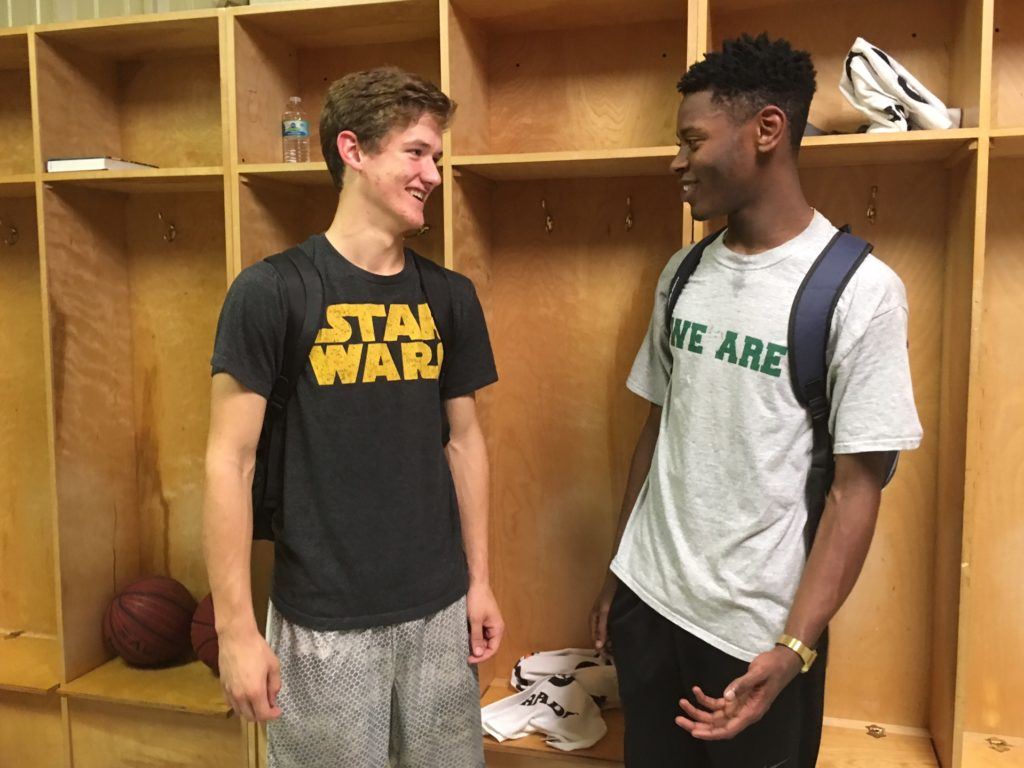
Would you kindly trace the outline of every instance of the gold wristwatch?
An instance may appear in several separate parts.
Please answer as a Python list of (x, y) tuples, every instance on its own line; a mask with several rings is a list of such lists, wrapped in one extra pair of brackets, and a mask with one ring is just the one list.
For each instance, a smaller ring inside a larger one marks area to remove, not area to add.
[(784, 646), (797, 654), (803, 660), (803, 666), (800, 673), (806, 673), (811, 667), (818, 655), (814, 649), (810, 648), (796, 638), (786, 634), (781, 634), (775, 645)]

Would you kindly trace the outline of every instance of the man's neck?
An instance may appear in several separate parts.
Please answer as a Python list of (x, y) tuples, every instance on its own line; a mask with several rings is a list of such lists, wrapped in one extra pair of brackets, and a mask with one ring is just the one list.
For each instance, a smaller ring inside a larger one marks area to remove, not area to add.
[(391, 222), (384, 222), (380, 213), (354, 199), (342, 196), (333, 220), (325, 235), (330, 243), (347, 261), (364, 270), (379, 275), (393, 275), (402, 271), (405, 263), (403, 234), (392, 231), (386, 226)]
[(768, 192), (758, 195), (755, 201), (728, 216), (725, 244), (732, 250), (740, 254), (755, 255), (784, 244), (804, 231), (811, 222), (814, 213), (804, 196), (796, 173), (780, 182), (771, 184)]

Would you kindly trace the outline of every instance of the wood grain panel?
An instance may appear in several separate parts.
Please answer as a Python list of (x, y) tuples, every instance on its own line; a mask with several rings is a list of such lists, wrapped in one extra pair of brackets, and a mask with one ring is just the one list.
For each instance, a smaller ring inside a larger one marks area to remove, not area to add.
[(76, 700), (70, 702), (70, 736), (75, 768), (108, 768), (112, 766), (144, 766), (148, 768), (234, 768), (246, 765), (247, 753), (242, 724), (236, 719), (226, 719)]
[[(588, 643), (588, 611), (606, 572), (629, 460), (647, 405), (626, 390), (624, 382), (649, 320), (656, 277), (681, 241), (678, 204), (672, 179), (630, 178), (595, 182), (584, 180), (502, 184), (493, 186), (489, 254), (484, 254), (490, 278), (483, 294), (500, 380), (482, 401), (492, 468), (492, 577), (509, 627), (496, 663), (502, 676), (525, 653)], [(624, 225), (626, 196), (632, 198), (636, 226), (628, 232)], [(552, 234), (545, 231), (542, 198), (555, 222)], [(467, 231), (465, 222), (456, 221), (456, 232)], [(464, 267), (457, 248), (456, 269)], [(480, 268), (465, 270), (475, 277)]]
[[(137, 510), (140, 528), (140, 566), (143, 572), (167, 574), (179, 579), (199, 601), (209, 591), (201, 549), (201, 505), (209, 405), (210, 359), (218, 314), (224, 293), (224, 212), (221, 192), (195, 194), (130, 196), (126, 202), (124, 223), (130, 267), (134, 387), (135, 452), (137, 463)], [(176, 239), (168, 243), (158, 213), (175, 225)]]
[[(720, 50), (722, 41), (746, 33), (757, 34), (765, 30), (770, 36), (787, 38), (796, 48), (810, 51), (817, 74), (818, 89), (810, 109), (810, 122), (824, 130), (852, 131), (868, 121), (848, 103), (838, 90), (844, 60), (856, 36), (861, 36), (895, 58), (934, 94), (951, 107), (963, 106), (976, 107), (978, 96), (974, 95), (972, 104), (951, 103), (951, 52), (955, 41), (954, 22), (961, 20), (953, 12), (954, 0), (940, 0), (924, 3), (919, 0), (859, 0), (853, 3), (842, 0), (815, 0), (811, 2), (776, 3), (769, 7), (755, 7), (741, 12), (715, 11), (719, 6), (712, 1), (713, 49)], [(956, 97), (967, 98), (962, 90)]]
[[(324, 104), (327, 88), (336, 80), (347, 74), (385, 65), (393, 65), (426, 78), (436, 84), (440, 83), (440, 66), (438, 41), (436, 37), (412, 42), (357, 46), (342, 48), (302, 49), (299, 53), (299, 76), (298, 91), (310, 122), (310, 160), (316, 162), (323, 161), (319, 128), (320, 115)], [(278, 108), (279, 113), (285, 106), (283, 102)]]
[(973, 155), (951, 172), (948, 194), (949, 225), (947, 238), (943, 312), (942, 370), (940, 396), (939, 453), (935, 539), (935, 566), (932, 601), (934, 606), (929, 714), (929, 728), (942, 764), (953, 765), (956, 680), (965, 476), (968, 387), (969, 382), (975, 253), (978, 249), (974, 231), (977, 208), (977, 157)]
[(63, 735), (59, 697), (55, 695), (41, 696), (0, 691), (0, 752), (6, 764), (21, 766), (61, 766), (63, 757)]
[[(962, 764), (963, 768), (1024, 768), (1024, 739), (1017, 738), (1013, 739), (994, 737), (984, 733), (969, 733), (964, 734), (964, 752)], [(1005, 742), (1009, 749), (995, 749), (987, 740), (994, 739)]]
[(219, 166), (223, 161), (221, 119), (220, 64), (217, 52), (202, 55), (154, 60), (134, 60), (118, 64), (119, 103), (122, 141), (121, 154), (125, 159), (152, 164), (162, 167)]
[(129, 271), (124, 232), (124, 201), (119, 195), (91, 190), (47, 190), (44, 202), (45, 258), (49, 295), (49, 320), (51, 337), (60, 566), (66, 676), (71, 680), (108, 659), (100, 633), (101, 616), (114, 592), (139, 572), (133, 375), (132, 370), (132, 326)]
[[(954, 37), (951, 53), (949, 103), (960, 106), (963, 110), (962, 126), (978, 126), (980, 122), (981, 102), (983, 91), (983, 0), (967, 0), (956, 3), (952, 8)], [(983, 98), (989, 98), (987, 89)]]
[(1024, 4), (1010, 0), (998, 0), (995, 4), (995, 27), (993, 47), (992, 82), (992, 127), (1024, 127)]
[(51, 42), (42, 35), (36, 38), (40, 140), (42, 159), (82, 156), (121, 156), (121, 124), (119, 120), (117, 68), (115, 64)]
[(236, 103), (231, 107), (236, 110), (238, 163), (257, 163), (280, 162), (282, 158), (281, 131), (281, 115), (288, 98), (297, 94), (299, 78), (298, 55), (295, 48), (260, 29), (245, 24), (241, 16), (234, 20), (235, 60), (234, 64)]
[(512, 34), (496, 33), (488, 40), (489, 152), (500, 153), (663, 146), (674, 143), (678, 95), (674, 87), (685, 67), (686, 55), (685, 25), (659, 22), (561, 31)]
[[(53, 519), (49, 491), (50, 463), (47, 430), (41, 294), (35, 204), (34, 197), (0, 199), (0, 220), (17, 227), (20, 237), (13, 247), (0, 243), (0, 356), (0, 401), (6, 404), (0, 418), (0, 594), (0, 630), (56, 634), (56, 589), (53, 548)], [(0, 236), (9, 234), (0, 226)]]
[[(897, 272), (907, 289), (910, 312), (909, 344), (915, 399), (925, 436), (920, 449), (903, 454), (895, 480), (885, 492), (873, 545), (857, 586), (833, 623), (826, 710), (829, 716), (922, 727), (927, 721), (932, 622), (931, 603), (936, 525), (936, 481), (940, 441), (939, 414), (943, 297), (947, 221), (946, 198), (949, 188), (947, 173), (940, 165), (905, 165), (804, 170), (800, 175), (809, 201), (836, 224), (851, 223), (854, 233), (874, 243), (876, 255)], [(871, 225), (864, 219), (871, 186), (878, 185), (877, 224)], [(881, 647), (888, 649), (883, 655), (866, 650)]]
[(1014, 737), (1024, 737), (1024, 708), (1020, 707), (1019, 692), (1024, 683), (1024, 666), (1020, 659), (1024, 641), (1024, 581), (1020, 578), (1024, 549), (1024, 526), (1020, 513), (1024, 506), (1024, 421), (1019, 417), (1024, 407), (1024, 361), (1012, 352), (1012, 340), (1020, 338), (1020, 330), (1024, 325), (1024, 261), (1021, 257), (1019, 224), (1024, 208), (1024, 159), (1000, 160), (991, 167), (980, 356), (978, 373), (980, 437), (976, 462), (975, 504), (968, 556), (970, 567), (970, 624), (966, 627), (965, 670), (965, 730)]
[(639, 21), (679, 21), (686, 17), (686, 0), (642, 0), (632, 3), (623, 3), (619, 0), (520, 0), (514, 3), (496, 3), (485, 0), (454, 0), (453, 4), (468, 16), (479, 20), (488, 28), (509, 31), (535, 31), (543, 29), (578, 29), (585, 22), (587, 26), (628, 24)]
[(488, 72), (488, 38), (481, 28), (454, 6), (448, 4), (450, 65), (450, 95), (460, 106), (457, 117), (451, 128), (452, 154), (482, 154), (490, 151), (491, 139), (488, 129), (489, 101)]
[(34, 173), (33, 143), (30, 92), (30, 79), (28, 68), (22, 69), (0, 70), (0, 175)]

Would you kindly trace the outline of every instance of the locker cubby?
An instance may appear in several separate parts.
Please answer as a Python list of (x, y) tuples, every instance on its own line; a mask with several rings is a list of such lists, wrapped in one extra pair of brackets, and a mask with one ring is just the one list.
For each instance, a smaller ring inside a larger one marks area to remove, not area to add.
[[(109, 656), (102, 642), (101, 617), (114, 593), (137, 575), (165, 574), (180, 580), (198, 601), (209, 591), (201, 549), (201, 509), (209, 399), (209, 362), (217, 318), (225, 287), (224, 190), (219, 176), (201, 181), (188, 177), (172, 182), (119, 189), (117, 181), (47, 184), (44, 206), (52, 375), (65, 671), (77, 694), (145, 702), (163, 693), (147, 693), (156, 673), (129, 669), (112, 685)], [(200, 676), (181, 671), (181, 707), (220, 695), (214, 675), (197, 666)]]
[(995, 0), (994, 11), (992, 81), (992, 127), (997, 128), (1019, 128), (1024, 132), (1024, 6), (1013, 0)]
[(250, 749), (246, 725), (235, 718), (203, 716), (184, 712), (138, 709), (106, 702), (71, 700), (68, 707), (70, 746), (75, 757), (74, 768), (107, 768), (111, 766), (158, 766), (169, 768), (219, 768), (247, 765)]
[[(58, 635), (57, 581), (55, 577), (51, 461), (49, 453), (43, 318), (34, 184), (27, 196), (0, 196), (0, 328), (0, 358), (5, 362), (0, 377), (0, 397), (7, 405), (0, 426), (0, 662), (0, 688), (40, 692), (52, 690), (62, 679)], [(0, 193), (12, 190), (0, 185)]]
[(826, 132), (852, 133), (868, 120), (848, 103), (838, 89), (845, 58), (858, 35), (893, 57), (948, 107), (963, 109), (961, 127), (976, 127), (979, 123), (982, 10), (981, 0), (857, 0), (800, 0), (780, 3), (774, 0), (713, 0), (710, 4), (710, 50), (720, 50), (721, 42), (743, 33), (758, 34), (766, 31), (770, 36), (787, 38), (795, 47), (811, 53), (817, 74), (817, 91), (810, 111), (809, 122)]
[(0, 743), (5, 764), (31, 766), (62, 766), (64, 751), (64, 733), (62, 722), (60, 697), (52, 693), (46, 695), (13, 692), (0, 690)]
[(687, 63), (687, 3), (662, 0), (643, 0), (627, 4), (606, 0), (598, 2), (540, 0), (518, 8), (482, 0), (452, 0), (448, 9), (451, 96), (463, 107), (450, 132), (455, 156), (589, 150), (621, 150), (674, 144), (677, 101), (675, 86)]
[(0, 177), (32, 174), (35, 170), (33, 142), (30, 77), (28, 54), (28, 36), (23, 30), (0, 32)]
[[(1024, 644), (1024, 589), (1020, 575), (1020, 513), (1024, 506), (1024, 476), (1021, 469), (1024, 452), (1024, 425), (1017, 411), (1024, 403), (1024, 365), (1011, 349), (1024, 324), (1024, 259), (1021, 252), (1019, 223), (1024, 210), (1024, 149), (1019, 147), (1011, 154), (994, 158), (989, 170), (987, 227), (985, 246), (979, 360), (976, 376), (986, 396), (978, 400), (979, 433), (986, 437), (970, 470), (973, 479), (965, 519), (965, 554), (970, 582), (961, 651), (965, 696), (965, 766), (1006, 766), (1016, 768), (1024, 764), (1024, 716), (1017, 693), (1024, 684), (1024, 672), (1018, 659)], [(999, 739), (1011, 746), (1010, 751), (996, 752), (986, 740)]]
[[(676, 182), (669, 176), (496, 182), (465, 171), (457, 176), (453, 192), (454, 268), (473, 278), (486, 314), (501, 382), (478, 393), (477, 399), (491, 462), (491, 578), (508, 627), (490, 674), (487, 702), (507, 693), (508, 676), (519, 657), (540, 649), (586, 646), (589, 642), (588, 609), (603, 580), (630, 456), (646, 406), (623, 385), (634, 355), (647, 328), (656, 279), (669, 255), (679, 248), (683, 237)], [(621, 761), (621, 736), (605, 740), (577, 755)], [(495, 751), (549, 750), (536, 739), (502, 745), (488, 744)]]
[[(320, 167), (308, 172), (284, 170), (274, 172), (241, 174), (238, 199), (240, 223), (239, 227), (241, 268), (300, 243), (313, 234), (324, 232), (332, 222), (338, 203), (338, 193), (334, 188), (325, 166), (321, 162)], [(424, 256), (442, 264), (444, 260), (442, 193), (438, 188), (428, 198), (424, 217), (429, 230), (421, 234), (410, 233), (406, 245)]]
[(165, 168), (218, 167), (223, 164), (223, 147), (218, 15), (212, 12), (183, 15), (177, 18), (96, 25), (92, 23), (65, 25), (39, 34), (36, 39), (40, 139), (43, 167), (50, 158), (110, 156)]
[(345, 74), (387, 64), (396, 65), (439, 83), (440, 79), (440, 57), (437, 3), (424, 0), (391, 0), (383, 2), (302, 9), (280, 7), (268, 12), (255, 7), (239, 13), (233, 19), (233, 49), (236, 78), (237, 162), (242, 165), (276, 163), (282, 160), (281, 117), (289, 96), (300, 96), (310, 124), (310, 161), (323, 161), (319, 137), (319, 116), (329, 84)]

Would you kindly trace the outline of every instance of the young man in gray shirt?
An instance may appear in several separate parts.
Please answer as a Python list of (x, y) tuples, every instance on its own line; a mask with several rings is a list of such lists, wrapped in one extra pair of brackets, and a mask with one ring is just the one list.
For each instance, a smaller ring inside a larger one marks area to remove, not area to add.
[(805, 492), (813, 446), (812, 421), (790, 384), (789, 318), (794, 298), (810, 268), (838, 230), (803, 197), (796, 159), (816, 83), (810, 55), (763, 36), (730, 41), (689, 70), (679, 83), (678, 154), (672, 165), (696, 221), (726, 216), (727, 230), (708, 245), (674, 308), (670, 335), (665, 316), (669, 285), (688, 248), (672, 256), (660, 277), (649, 331), (635, 361), (627, 386), (652, 404), (636, 447), (619, 524), (620, 540), (606, 585), (595, 603), (591, 622), (597, 647), (611, 644), (617, 662), (626, 721), (626, 763), (628, 767), (813, 768), (817, 758), (822, 724), (827, 626), (857, 580), (873, 535), (881, 491), (896, 452), (917, 447), (922, 435), (913, 399), (907, 351), (907, 303), (903, 283), (884, 263), (869, 254), (843, 289), (833, 315), (826, 356), (834, 476), (814, 542), (808, 551), (804, 533), (809, 515)]

